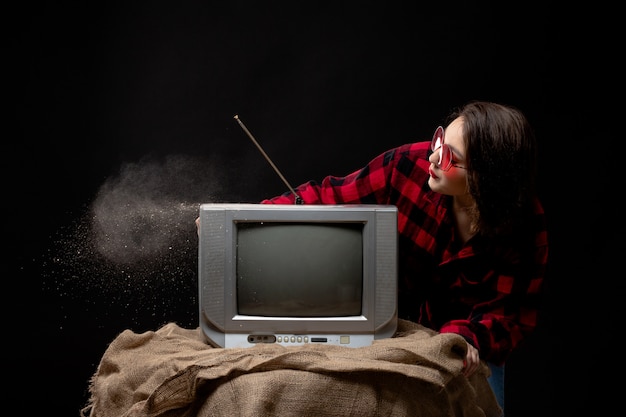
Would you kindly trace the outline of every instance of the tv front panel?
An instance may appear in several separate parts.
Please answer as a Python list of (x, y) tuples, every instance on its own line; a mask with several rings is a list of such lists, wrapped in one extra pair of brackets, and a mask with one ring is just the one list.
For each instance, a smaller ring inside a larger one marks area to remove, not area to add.
[[(199, 246), (199, 312), (200, 326), (208, 342), (217, 347), (248, 347), (263, 343), (277, 343), (287, 346), (312, 343), (331, 344), (353, 347), (369, 345), (376, 339), (394, 336), (397, 323), (397, 207), (384, 205), (292, 205), (212, 203), (200, 205)], [(348, 283), (342, 283), (339, 297), (329, 282), (342, 280), (342, 276), (328, 270), (328, 264), (336, 261), (336, 269), (340, 269), (343, 258), (360, 260), (360, 268), (349, 267), (350, 275), (358, 268), (360, 285), (355, 285), (354, 278)], [(303, 245), (302, 230), (313, 230), (306, 235), (314, 236), (317, 232), (339, 242), (350, 242), (345, 249)], [(272, 268), (272, 263), (285, 263), (285, 252), (298, 259), (292, 259), (276, 271), (264, 276), (261, 284), (268, 280), (268, 288), (260, 290), (259, 281), (250, 285), (246, 280), (255, 280), (254, 263), (265, 270)], [(361, 306), (339, 306), (335, 309), (321, 302), (323, 312), (315, 313), (317, 299), (327, 296), (334, 300), (355, 303), (354, 290), (358, 295)], [(247, 257), (244, 252), (238, 254), (239, 239), (247, 252), (255, 252), (251, 245), (270, 245), (259, 249), (258, 259), (251, 256), (253, 265), (237, 266), (241, 256)], [(283, 287), (305, 285), (315, 297), (289, 296), (300, 293), (297, 286), (292, 292)], [(274, 252), (270, 243), (277, 235), (281, 241)], [(328, 280), (313, 280), (317, 273), (331, 275)], [(354, 243), (353, 230), (358, 230), (358, 245)], [(251, 228), (256, 230), (250, 239), (246, 236)], [(255, 294), (255, 287), (259, 293), (269, 290), (269, 295)], [(269, 306), (262, 300), (269, 300), (276, 305)], [(273, 297), (272, 291), (281, 292), (279, 297)], [(246, 303), (242, 311), (239, 305), (240, 301)], [(306, 248), (298, 254), (296, 247)]]

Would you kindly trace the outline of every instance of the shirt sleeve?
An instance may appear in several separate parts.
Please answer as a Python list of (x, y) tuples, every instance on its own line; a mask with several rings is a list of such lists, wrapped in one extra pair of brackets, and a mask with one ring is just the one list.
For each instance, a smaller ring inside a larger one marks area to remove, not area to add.
[[(454, 333), (459, 334), (480, 351), (481, 358), (499, 365), (503, 364), (512, 350), (536, 328), (541, 304), (541, 294), (547, 268), (548, 256), (548, 243), (545, 216), (541, 205), (537, 199), (535, 203), (535, 221), (534, 248), (529, 259), (520, 261), (517, 255), (503, 254), (497, 262), (490, 262), (488, 271), (485, 275), (489, 277), (492, 296), (481, 300), (473, 305), (467, 318), (450, 320), (442, 325), (438, 331), (445, 333)], [(470, 299), (465, 299), (464, 303), (470, 304)], [(489, 293), (485, 287), (483, 294)]]
[[(416, 144), (409, 144), (389, 150), (372, 159), (366, 166), (343, 177), (335, 176), (326, 176), (321, 182), (309, 181), (293, 189), (302, 200), (304, 204), (393, 204), (391, 197), (391, 192), (398, 167), (398, 162), (404, 155), (416, 153), (414, 148), (422, 149), (425, 145), (421, 143)], [(295, 200), (295, 195), (289, 191), (281, 195), (260, 202), (264, 204), (293, 204)]]

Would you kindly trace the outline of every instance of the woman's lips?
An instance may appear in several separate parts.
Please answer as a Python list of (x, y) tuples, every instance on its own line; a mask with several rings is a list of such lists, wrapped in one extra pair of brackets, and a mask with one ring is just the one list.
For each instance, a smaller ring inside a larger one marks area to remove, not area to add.
[(428, 171), (430, 176), (435, 179), (438, 179), (438, 176), (434, 174), (434, 173), (433, 169), (429, 167)]

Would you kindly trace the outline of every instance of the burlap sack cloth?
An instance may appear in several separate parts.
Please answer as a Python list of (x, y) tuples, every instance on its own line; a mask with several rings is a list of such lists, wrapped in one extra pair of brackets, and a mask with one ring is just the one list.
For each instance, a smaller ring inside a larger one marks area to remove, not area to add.
[(401, 320), (395, 337), (376, 341), (370, 346), (359, 348), (319, 345), (285, 347), (278, 345), (263, 344), (249, 348), (213, 348), (206, 344), (199, 329), (184, 329), (171, 322), (158, 330), (137, 334), (127, 329), (114, 339), (105, 352), (90, 384), (90, 401), (80, 414), (85, 417), (155, 417), (318, 416), (465, 416), (470, 417), (499, 416), (501, 411), (486, 379), (489, 371), (486, 365), (469, 379), (460, 374), (466, 346), (460, 335), (439, 334), (413, 323)]

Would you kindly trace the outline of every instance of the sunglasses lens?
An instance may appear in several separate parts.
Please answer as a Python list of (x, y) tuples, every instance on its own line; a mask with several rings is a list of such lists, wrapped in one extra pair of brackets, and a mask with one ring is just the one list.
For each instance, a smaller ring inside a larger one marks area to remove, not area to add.
[(447, 145), (443, 144), (441, 147), (439, 157), (439, 166), (442, 170), (446, 171), (450, 168), (452, 161), (452, 154), (451, 150)]
[(431, 149), (433, 152), (439, 150), (439, 160), (437, 165), (443, 170), (446, 171), (451, 164), (452, 156), (450, 148), (444, 144), (444, 131), (443, 127), (439, 126), (436, 130), (433, 136), (431, 143)]
[(436, 130), (433, 136), (433, 138), (431, 142), (431, 151), (435, 151), (440, 148), (443, 143), (443, 138), (444, 132), (443, 128), (440, 125)]

